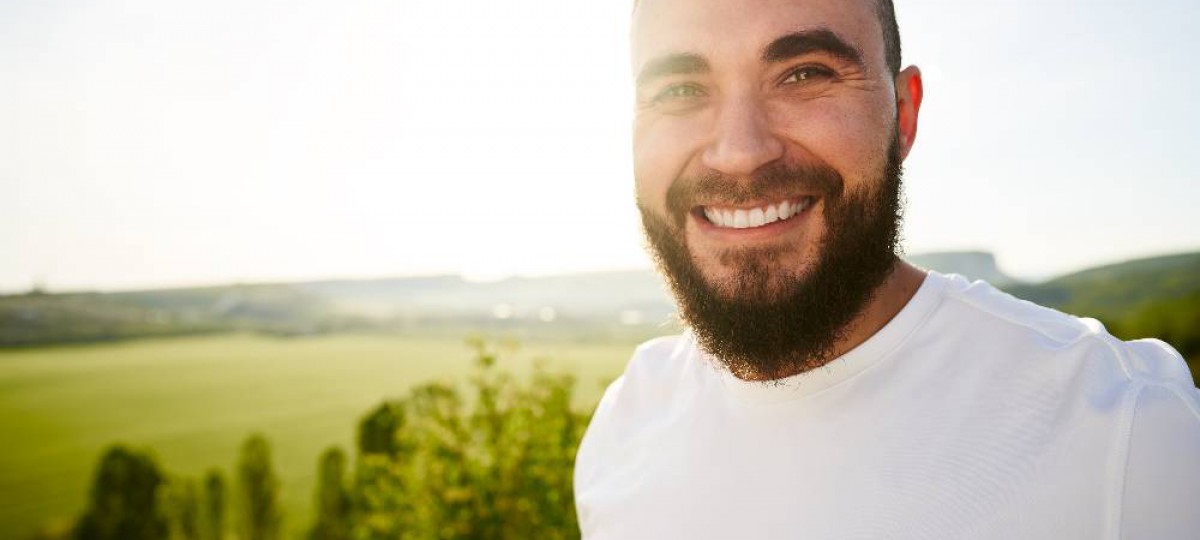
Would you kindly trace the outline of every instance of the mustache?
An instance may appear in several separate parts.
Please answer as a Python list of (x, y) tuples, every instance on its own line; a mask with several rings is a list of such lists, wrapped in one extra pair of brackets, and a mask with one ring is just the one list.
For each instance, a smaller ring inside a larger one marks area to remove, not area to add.
[(844, 182), (842, 176), (831, 167), (822, 163), (809, 163), (798, 165), (775, 163), (761, 168), (748, 178), (729, 175), (713, 170), (697, 177), (678, 177), (667, 190), (666, 201), (667, 209), (678, 227), (682, 227), (688, 213), (695, 207), (706, 202), (719, 201), (725, 204), (739, 204), (770, 199), (782, 199), (802, 194), (809, 195), (814, 194), (824, 198), (835, 198), (842, 193)]

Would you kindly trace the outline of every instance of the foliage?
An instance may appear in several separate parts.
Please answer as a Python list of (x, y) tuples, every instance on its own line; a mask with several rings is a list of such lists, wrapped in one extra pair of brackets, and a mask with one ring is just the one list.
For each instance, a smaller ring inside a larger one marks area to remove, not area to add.
[(206, 333), (223, 328), (209, 321), (183, 321), (167, 312), (148, 309), (115, 299), (109, 295), (86, 294), (0, 296), (0, 347), (15, 347), (62, 343), (102, 341), (134, 337), (163, 336)]
[[(434, 539), (578, 538), (571, 484), (573, 458), (589, 418), (572, 408), (573, 376), (548, 373), (539, 361), (527, 377), (517, 377), (496, 367), (502, 347), (477, 338), (472, 340), (475, 368), (466, 386), (435, 382), (414, 387), (406, 396), (371, 409), (359, 423), (359, 449), (353, 483), (346, 482), (347, 457), (338, 447), (329, 447), (318, 460), (314, 519), (307, 535), (311, 540)], [(149, 459), (117, 447), (103, 460), (93, 492), (96, 503), (80, 523), (109, 532), (84, 538), (132, 538), (221, 539), (224, 531), (225, 489), (220, 473), (210, 470), (200, 488), (194, 479), (177, 478), (168, 483)], [(282, 531), (282, 515), (277, 500), (280, 483), (271, 465), (270, 447), (264, 437), (256, 434), (244, 441), (237, 468), (239, 539), (278, 539)]]
[[(571, 407), (573, 377), (550, 374), (537, 365), (527, 383), (495, 369), (499, 348), (479, 339), (472, 341), (476, 358), (476, 373), (470, 378), (470, 402), (453, 386), (438, 382), (414, 388), (406, 398), (384, 404), (363, 419), (360, 429), (360, 455), (356, 477), (355, 538), (451, 539), (456, 538), (571, 538), (577, 535), (571, 480), (573, 458), (588, 418)], [(378, 435), (364, 437), (386, 423), (380, 418), (393, 420), (392, 445), (378, 445)]]
[(1094, 268), (1056, 278), (1041, 284), (1012, 285), (1004, 288), (1017, 296), (1073, 314), (1107, 320), (1122, 319), (1145, 306), (1200, 292), (1200, 252), (1137, 260)]
[(200, 540), (200, 504), (198, 490), (195, 480), (188, 478), (177, 478), (166, 484), (165, 497), (165, 507), (168, 514), (170, 526), (170, 538), (180, 540)]
[(1114, 319), (1110, 325), (1110, 330), (1126, 339), (1131, 339), (1150, 336), (1157, 337), (1171, 344), (1186, 358), (1200, 359), (1200, 291), (1191, 294), (1165, 301), (1148, 304), (1124, 317)]
[[(650, 270), (511, 280), (485, 284), (469, 282), (455, 276), (283, 284), (239, 284), (225, 286), (102, 293), (86, 292), (48, 294), (38, 290), (23, 294), (0, 295), (0, 348), (106, 341), (145, 337), (241, 331), (284, 337), (307, 336), (337, 332), (376, 332), (413, 337), (458, 337), (471, 330), (516, 333), (542, 340), (641, 341), (662, 333), (659, 324), (673, 311), (657, 277)], [(511, 317), (497, 318), (494, 310), (499, 305), (512, 307)], [(625, 312), (633, 312), (641, 322), (620, 319)]]
[[(1005, 289), (1017, 296), (1077, 315), (1099, 319), (1116, 336), (1125, 340), (1153, 337), (1161, 339), (1174, 347), (1194, 366), (1200, 359), (1200, 252), (1138, 260), (1091, 269), (1065, 276), (1037, 285), (1010, 285)], [(1198, 375), (1193, 368), (1193, 378)]]
[(364, 455), (372, 455), (379, 454), (394, 458), (402, 450), (400, 440), (396, 437), (397, 431), (404, 425), (404, 404), (384, 402), (360, 422), (358, 432), (358, 444), (359, 452)]
[(226, 489), (224, 480), (219, 471), (214, 469), (207, 473), (204, 484), (203, 525), (202, 529), (203, 537), (207, 540), (221, 540), (224, 536), (225, 528), (226, 496)]
[(91, 490), (90, 506), (79, 521), (75, 533), (80, 540), (153, 540), (166, 538), (168, 533), (167, 521), (158, 504), (158, 490), (165, 478), (152, 458), (148, 455), (118, 445), (110, 448), (101, 458)]
[(350, 540), (351, 498), (345, 482), (346, 457), (343, 451), (336, 447), (331, 447), (322, 454), (318, 467), (318, 485), (315, 499), (316, 519), (309, 536), (310, 540)]
[(238, 477), (240, 501), (240, 529), (242, 537), (248, 540), (273, 540), (279, 538), (282, 515), (278, 502), (279, 480), (272, 468), (269, 444), (263, 436), (257, 434), (250, 437), (243, 446), (238, 466)]
[[(339, 335), (297, 339), (278, 339), (258, 335), (238, 334), (0, 351), (0, 431), (6, 434), (6, 450), (0, 454), (0, 470), (10, 471), (8, 487), (0, 492), (0, 538), (30, 538), (38, 529), (59, 521), (72, 526), (87, 504), (87, 491), (105, 443), (121, 440), (144, 444), (151, 441), (158, 455), (172, 458), (159, 463), (175, 474), (186, 473), (202, 481), (206, 471), (217, 465), (223, 472), (226, 491), (226, 530), (230, 540), (236, 527), (236, 453), (248, 433), (263, 430), (269, 437), (274, 462), (281, 478), (280, 500), (285, 517), (283, 536), (292, 540), (306, 535), (312, 524), (316, 458), (332, 443), (347, 451), (347, 474), (353, 482), (357, 458), (357, 420), (390, 396), (404, 396), (415, 384), (436, 379), (464, 383), (473, 370), (472, 355), (461, 339), (421, 339), (371, 335)], [(574, 393), (578, 410), (593, 408), (605, 384), (622, 369), (635, 343), (600, 343), (522, 342), (521, 348), (503, 357), (498, 367), (526, 380), (536, 358), (546, 358), (549, 370), (570, 370), (581, 381)], [(273, 384), (261, 383), (268, 373)]]
[(1183, 355), (1190, 358), (1200, 358), (1200, 292), (1185, 297), (1151, 307), (1137, 313), (1130, 323), (1143, 325), (1150, 328), (1142, 335), (1157, 335), (1176, 346)]

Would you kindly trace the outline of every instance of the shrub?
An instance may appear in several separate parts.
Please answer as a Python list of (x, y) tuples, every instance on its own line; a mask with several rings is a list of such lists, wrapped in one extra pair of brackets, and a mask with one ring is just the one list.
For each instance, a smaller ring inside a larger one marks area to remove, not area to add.
[[(572, 376), (549, 374), (539, 363), (526, 383), (496, 369), (499, 352), (484, 340), (474, 340), (476, 371), (469, 380), (469, 401), (454, 386), (437, 383), (418, 386), (405, 399), (384, 403), (360, 422), (360, 444), (355, 487), (355, 538), (396, 538), (429, 539), (572, 538), (578, 536), (571, 484), (574, 455), (588, 417), (571, 409)], [(383, 441), (382, 433), (391, 433), (391, 440)]]
[(166, 538), (168, 533), (167, 520), (158, 507), (158, 490), (165, 478), (150, 455), (137, 452), (120, 445), (110, 447), (100, 460), (91, 490), (89, 506), (77, 524), (76, 537), (82, 540), (153, 540)]

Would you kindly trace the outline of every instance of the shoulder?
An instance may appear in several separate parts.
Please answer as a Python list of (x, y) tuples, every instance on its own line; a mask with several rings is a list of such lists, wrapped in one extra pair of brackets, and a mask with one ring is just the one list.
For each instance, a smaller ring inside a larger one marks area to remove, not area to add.
[(956, 317), (988, 331), (1001, 333), (1007, 337), (1023, 337), (1034, 340), (1046, 347), (1057, 348), (1070, 346), (1106, 333), (1102, 325), (1096, 320), (1076, 317), (1011, 295), (981, 280), (970, 282), (957, 274), (941, 277), (946, 280), (946, 301), (944, 307)]
[(678, 410), (684, 397), (693, 395), (709, 374), (710, 367), (700, 362), (694, 340), (687, 334), (652, 339), (637, 347), (623, 374), (608, 386), (596, 408), (580, 446), (576, 462), (576, 483), (585, 483), (593, 469), (600, 466), (599, 456), (610, 454), (621, 441), (628, 441), (669, 418), (672, 410)]
[(678, 390), (686, 372), (695, 368), (695, 344), (688, 334), (655, 338), (639, 345), (634, 351), (623, 373), (607, 387), (596, 412), (597, 421), (613, 414), (615, 409), (626, 410), (656, 407), (656, 402), (671, 399), (671, 395)]
[(694, 343), (689, 334), (658, 337), (642, 343), (635, 349), (623, 375), (627, 379), (636, 384), (644, 382), (652, 384), (672, 379), (678, 375), (680, 371), (687, 368)]
[(1012, 296), (982, 281), (969, 282), (960, 276), (940, 276), (946, 280), (946, 293), (942, 308), (941, 324), (958, 324), (966, 340), (1021, 352), (1023, 357), (1035, 362), (1049, 358), (1078, 360), (1090, 368), (1106, 371), (1113, 381), (1132, 384), (1157, 383), (1191, 385), (1192, 378), (1186, 364), (1178, 353), (1164, 342), (1154, 339), (1123, 341), (1109, 333), (1102, 323), (1094, 319), (1077, 317)]
[(1200, 395), (1182, 355), (1159, 339), (1122, 340), (1110, 334), (1097, 320), (1076, 317), (1014, 297), (980, 281), (970, 282), (958, 276), (944, 276), (946, 293), (931, 326), (939, 331), (925, 335), (925, 353), (954, 351), (941, 367), (967, 359), (981, 369), (965, 371), (977, 375), (979, 392), (994, 392), (1007, 403), (1031, 405), (1010, 408), (1023, 427), (1043, 425), (1074, 450), (1070, 460), (1106, 468), (1106, 497), (1112, 506), (1110, 528), (1121, 531), (1121, 538), (1191, 538), (1200, 527), (1200, 515), (1188, 506), (1200, 497)]
[[(1031, 361), (1044, 367), (1048, 364), (1065, 363), (1077, 369), (1097, 372), (1106, 381), (1130, 395), (1147, 386), (1169, 388), (1193, 409), (1200, 411), (1192, 376), (1182, 356), (1169, 345), (1159, 339), (1149, 338), (1124, 341), (1114, 336), (1096, 319), (1078, 317), (1014, 297), (982, 281), (969, 282), (960, 276), (937, 276), (946, 282), (946, 293), (938, 327), (961, 325), (957, 332), (973, 343), (1007, 353), (1010, 361)], [(1023, 353), (1019, 358), (1011, 358), (1014, 351)]]
[(1115, 419), (1132, 406), (1131, 399), (1142, 385), (1156, 385), (1175, 388), (1194, 401), (1195, 393), (1191, 375), (1181, 356), (1168, 345), (1156, 339), (1124, 341), (1110, 334), (1098, 320), (1077, 317), (1014, 297), (981, 281), (970, 282), (959, 276), (930, 273), (934, 278), (942, 280), (945, 293), (936, 313), (931, 317), (918, 343), (925, 357), (943, 357), (932, 365), (952, 371), (964, 361), (969, 361), (981, 383), (999, 389), (1059, 396), (1054, 400), (1064, 404), (1087, 404), (1083, 409)]

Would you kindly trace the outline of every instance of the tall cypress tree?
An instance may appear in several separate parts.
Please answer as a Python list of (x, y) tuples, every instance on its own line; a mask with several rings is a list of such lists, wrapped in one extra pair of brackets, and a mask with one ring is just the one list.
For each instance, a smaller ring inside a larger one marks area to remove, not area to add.
[(219, 470), (213, 469), (206, 474), (204, 494), (204, 506), (205, 538), (209, 540), (222, 540), (225, 535), (226, 489), (224, 480)]
[(275, 540), (280, 537), (282, 517), (278, 496), (280, 482), (272, 468), (269, 444), (261, 434), (254, 434), (243, 444), (238, 469), (238, 478), (240, 494), (240, 511), (242, 537), (248, 540)]
[(318, 484), (315, 498), (316, 520), (310, 534), (310, 540), (348, 540), (351, 535), (351, 498), (346, 486), (345, 475), (346, 457), (340, 448), (330, 447), (321, 456), (318, 468)]

